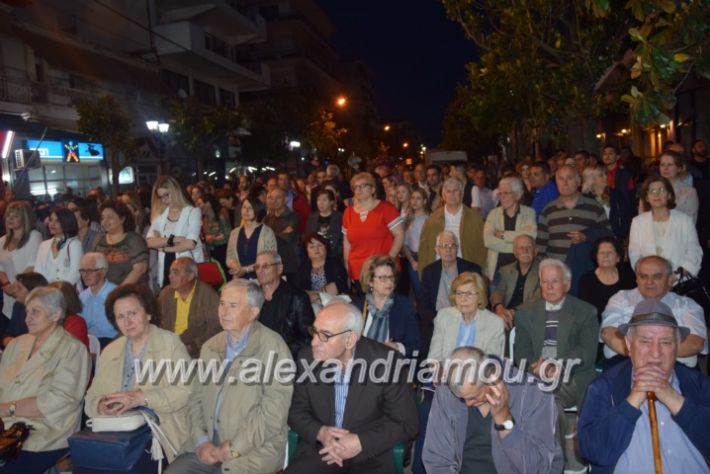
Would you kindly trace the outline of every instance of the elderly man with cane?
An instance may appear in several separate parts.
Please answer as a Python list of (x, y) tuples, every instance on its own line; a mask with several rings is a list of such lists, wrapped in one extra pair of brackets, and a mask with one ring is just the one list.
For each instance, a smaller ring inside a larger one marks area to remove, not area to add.
[(618, 328), (624, 334), (630, 358), (606, 371), (589, 386), (578, 426), (580, 453), (592, 463), (594, 472), (607, 473), (658, 473), (665, 472), (710, 473), (710, 429), (710, 380), (699, 372), (676, 362), (678, 346), (689, 334), (688, 328), (679, 326), (670, 308), (658, 299), (645, 299), (635, 307), (633, 316), (628, 324), (623, 324)]

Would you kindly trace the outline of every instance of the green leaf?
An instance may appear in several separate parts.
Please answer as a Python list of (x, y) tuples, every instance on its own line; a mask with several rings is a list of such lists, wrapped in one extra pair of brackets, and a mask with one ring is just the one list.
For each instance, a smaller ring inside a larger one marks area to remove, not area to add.
[(643, 43), (645, 42), (645, 38), (637, 28), (630, 28), (628, 32), (631, 37), (634, 41)]
[(690, 59), (690, 56), (684, 53), (676, 53), (673, 57), (674, 61), (680, 63), (682, 63)]

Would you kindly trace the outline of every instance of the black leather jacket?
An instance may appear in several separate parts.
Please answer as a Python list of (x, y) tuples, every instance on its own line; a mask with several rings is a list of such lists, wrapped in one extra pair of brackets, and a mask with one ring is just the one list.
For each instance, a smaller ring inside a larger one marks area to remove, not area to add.
[(314, 315), (308, 295), (303, 291), (295, 288), (285, 281), (281, 281), (274, 292), (270, 301), (264, 301), (258, 320), (263, 324), (281, 335), (291, 350), (293, 357), (297, 356), (299, 350), (310, 343), (310, 337), (308, 333), (308, 327), (313, 324)]

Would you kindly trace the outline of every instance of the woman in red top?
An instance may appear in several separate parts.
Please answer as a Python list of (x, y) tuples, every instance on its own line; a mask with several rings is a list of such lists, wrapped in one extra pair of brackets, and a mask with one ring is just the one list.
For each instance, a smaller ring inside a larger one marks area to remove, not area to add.
[(82, 304), (74, 287), (66, 281), (56, 281), (49, 284), (48, 286), (56, 288), (62, 291), (66, 304), (66, 316), (63, 323), (63, 329), (79, 340), (89, 349), (88, 329), (85, 320), (79, 315), (82, 310)]
[(363, 263), (369, 256), (386, 254), (396, 259), (402, 247), (404, 239), (404, 222), (395, 206), (388, 202), (375, 199), (375, 181), (373, 176), (369, 173), (364, 172), (354, 175), (350, 183), (354, 194), (353, 205), (348, 207), (343, 214), (343, 246), (344, 258), (349, 277), (357, 285)]

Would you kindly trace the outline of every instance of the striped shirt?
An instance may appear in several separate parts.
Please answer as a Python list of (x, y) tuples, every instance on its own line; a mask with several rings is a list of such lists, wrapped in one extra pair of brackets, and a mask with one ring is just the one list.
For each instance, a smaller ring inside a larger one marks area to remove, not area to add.
[(336, 381), (334, 384), (335, 418), (335, 426), (342, 429), (342, 426), (349, 388), (354, 358), (354, 353), (353, 358), (348, 362), (344, 372), (342, 367), (339, 367), (336, 377)]
[(610, 225), (605, 211), (601, 205), (595, 200), (579, 194), (575, 205), (571, 208), (565, 207), (560, 197), (552, 201), (545, 207), (540, 215), (537, 232), (537, 238), (536, 242), (539, 253), (558, 260), (565, 261), (572, 243), (567, 234), (574, 231), (583, 231), (588, 228), (603, 228), (610, 229)]
[(543, 345), (541, 355), (545, 359), (553, 359), (557, 358), (557, 352), (558, 340), (557, 335), (558, 331), (560, 310), (546, 310), (546, 316)]

